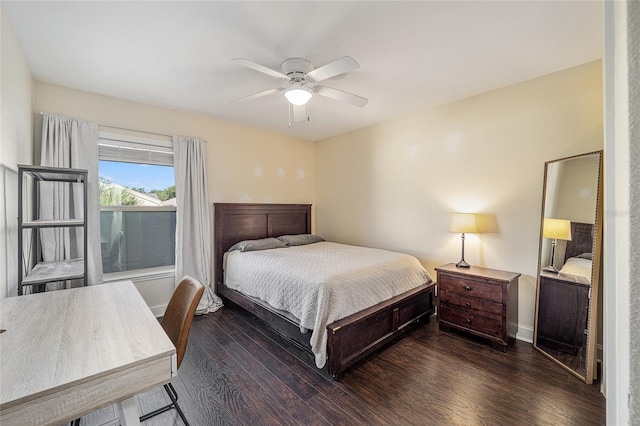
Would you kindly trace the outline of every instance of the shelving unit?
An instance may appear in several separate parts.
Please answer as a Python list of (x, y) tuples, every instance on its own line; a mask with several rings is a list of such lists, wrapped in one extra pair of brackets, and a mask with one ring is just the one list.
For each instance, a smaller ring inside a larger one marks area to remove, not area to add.
[[(24, 165), (18, 165), (18, 191), (19, 195), (18, 206), (18, 295), (23, 295), (25, 286), (31, 286), (34, 293), (44, 291), (45, 283), (79, 279), (83, 279), (83, 285), (87, 285), (87, 174), (87, 170)], [(39, 211), (40, 187), (42, 182), (57, 182), (70, 185), (82, 185), (82, 219), (77, 217), (56, 219), (38, 217)], [(41, 251), (41, 236), (39, 231), (44, 228), (74, 228), (83, 228), (83, 238), (82, 257), (58, 261), (43, 261)], [(31, 178), (33, 198), (29, 201), (24, 199), (24, 186), (26, 177)], [(30, 253), (25, 256), (24, 247), (27, 240), (31, 243), (30, 248), (35, 248), (35, 261), (31, 260)], [(30, 218), (24, 216), (28, 201), (31, 207)], [(29, 235), (25, 237), (25, 230), (32, 230)]]

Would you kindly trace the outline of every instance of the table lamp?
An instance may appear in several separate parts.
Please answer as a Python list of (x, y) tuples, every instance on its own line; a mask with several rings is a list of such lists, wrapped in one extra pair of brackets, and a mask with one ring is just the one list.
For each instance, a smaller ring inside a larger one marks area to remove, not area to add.
[(462, 249), (462, 253), (461, 260), (456, 265), (456, 267), (463, 268), (470, 268), (471, 265), (464, 260), (464, 249), (465, 233), (477, 233), (477, 223), (475, 214), (461, 213), (454, 213), (451, 219), (450, 232), (461, 233)]
[(554, 266), (555, 260), (555, 252), (558, 239), (570, 241), (572, 239), (571, 234), (571, 221), (562, 219), (545, 218), (543, 224), (543, 238), (547, 238), (552, 239), (552, 245), (550, 265), (542, 269), (543, 271), (553, 273), (559, 273), (558, 269)]

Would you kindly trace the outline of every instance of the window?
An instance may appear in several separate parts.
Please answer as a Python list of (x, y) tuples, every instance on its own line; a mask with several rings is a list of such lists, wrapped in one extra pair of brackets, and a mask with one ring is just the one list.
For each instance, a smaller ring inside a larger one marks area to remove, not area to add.
[(102, 133), (99, 142), (100, 215), (102, 260), (104, 274), (145, 270), (152, 268), (169, 267), (175, 265), (175, 240), (176, 218), (175, 187), (172, 146), (170, 141), (159, 141)]

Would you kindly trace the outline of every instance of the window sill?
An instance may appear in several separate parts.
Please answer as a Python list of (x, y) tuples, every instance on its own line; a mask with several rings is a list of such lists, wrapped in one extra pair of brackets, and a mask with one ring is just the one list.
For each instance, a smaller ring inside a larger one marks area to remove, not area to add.
[(155, 279), (171, 278), (175, 277), (175, 268), (172, 264), (171, 266), (154, 268), (139, 270), (110, 273), (104, 274), (104, 283), (126, 280), (131, 280), (135, 282), (154, 280)]

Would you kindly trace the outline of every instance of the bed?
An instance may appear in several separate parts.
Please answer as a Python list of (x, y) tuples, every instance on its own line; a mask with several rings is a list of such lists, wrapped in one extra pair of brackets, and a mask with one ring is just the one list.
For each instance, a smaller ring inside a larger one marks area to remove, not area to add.
[(578, 277), (577, 280), (586, 284), (591, 284), (592, 275), (592, 251), (594, 238), (593, 237), (593, 224), (575, 222), (571, 222), (571, 230), (572, 240), (567, 241), (563, 265), (560, 271), (561, 276), (567, 276)]
[[(225, 282), (223, 268), (226, 252), (238, 242), (286, 235), (311, 234), (311, 204), (255, 204), (215, 203), (214, 208), (215, 233), (214, 238), (216, 292), (223, 298), (240, 306), (266, 322), (278, 332), (312, 352), (310, 342), (314, 333), (312, 329), (302, 332), (300, 322), (287, 313), (276, 309), (260, 300), (228, 287)], [(434, 312), (435, 283), (429, 279), (416, 287), (330, 323), (326, 327), (326, 369), (334, 379), (338, 380), (350, 366), (403, 335), (415, 325), (427, 321)]]

